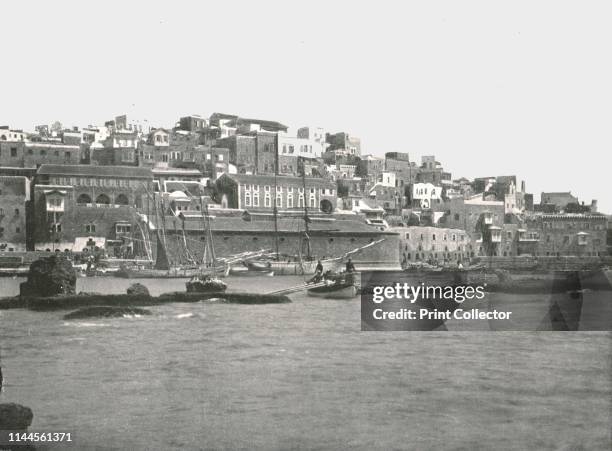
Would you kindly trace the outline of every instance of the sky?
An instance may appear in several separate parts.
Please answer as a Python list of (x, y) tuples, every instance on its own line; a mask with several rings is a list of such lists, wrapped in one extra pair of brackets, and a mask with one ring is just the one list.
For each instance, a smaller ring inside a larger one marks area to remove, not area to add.
[(0, 74), (0, 124), (30, 130), (36, 125), (60, 120), (65, 126), (99, 124), (123, 113), (134, 119), (146, 120), (153, 126), (172, 127), (181, 115), (222, 112), (283, 122), (294, 130), (303, 125), (320, 126), (331, 132), (344, 131), (361, 138), (363, 153), (407, 152), (418, 162), (422, 155), (434, 155), (455, 178), (517, 174), (537, 200), (541, 191), (570, 191), (587, 203), (598, 198), (600, 210), (612, 214), (612, 198), (609, 187), (612, 140), (612, 51), (611, 2), (602, 1), (448, 1), (394, 2), (381, 0), (364, 2), (319, 1), (143, 2), (88, 1), (21, 2), (3, 2), (0, 35), (3, 50)]

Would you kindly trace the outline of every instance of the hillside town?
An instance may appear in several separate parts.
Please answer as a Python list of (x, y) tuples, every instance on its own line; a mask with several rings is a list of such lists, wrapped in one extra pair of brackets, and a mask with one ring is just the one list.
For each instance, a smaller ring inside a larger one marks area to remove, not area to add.
[(600, 261), (610, 255), (610, 217), (598, 211), (597, 200), (582, 200), (568, 192), (541, 192), (539, 204), (517, 175), (486, 174), (473, 180), (454, 174), (432, 155), (415, 156), (404, 152), (387, 152), (384, 157), (366, 153), (359, 139), (346, 131), (331, 133), (317, 126), (303, 126), (293, 135), (285, 124), (273, 120), (251, 119), (231, 114), (214, 113), (207, 117), (196, 115), (181, 117), (172, 128), (155, 128), (122, 115), (97, 126), (65, 128), (60, 122), (38, 126), (31, 132), (0, 126), (0, 253), (3, 257), (58, 252), (74, 255), (97, 251), (107, 258), (155, 260), (157, 231), (163, 229), (171, 258), (178, 262), (198, 260), (206, 251), (206, 240), (213, 240), (217, 256), (269, 248), (286, 255), (307, 254), (301, 236), (308, 238), (308, 253), (327, 258), (372, 243), (379, 243), (354, 258), (362, 268), (395, 269), (412, 265), (465, 265), (477, 258), (488, 257), (499, 262), (525, 259)]

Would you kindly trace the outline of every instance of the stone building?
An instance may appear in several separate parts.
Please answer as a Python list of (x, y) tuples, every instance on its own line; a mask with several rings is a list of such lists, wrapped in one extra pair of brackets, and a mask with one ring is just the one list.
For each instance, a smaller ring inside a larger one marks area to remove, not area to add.
[(392, 227), (388, 230), (399, 234), (399, 250), (400, 260), (403, 266), (409, 263), (420, 262), (440, 263), (449, 262), (454, 262), (459, 263), (473, 256), (475, 247), (469, 235), (466, 231), (461, 229), (420, 226), (412, 226), (408, 227)]
[(398, 183), (401, 186), (405, 186), (410, 185), (416, 182), (420, 171), (420, 169), (415, 163), (410, 161), (409, 154), (402, 152), (387, 152), (385, 155), (385, 170), (395, 172)]
[(191, 132), (195, 132), (204, 130), (208, 125), (208, 120), (198, 115), (191, 115), (189, 116), (181, 117), (179, 120), (178, 127), (179, 129)]
[(264, 132), (259, 131), (255, 133), (256, 143), (255, 149), (256, 167), (256, 174), (271, 174), (278, 173), (277, 167), (278, 133)]
[(557, 210), (561, 210), (565, 208), (568, 204), (578, 204), (579, 202), (578, 198), (569, 192), (542, 192), (540, 198), (540, 204), (545, 205), (554, 205)]
[(361, 146), (360, 139), (342, 131), (334, 134), (326, 134), (326, 142), (328, 143), (327, 152), (330, 152), (338, 156), (350, 155), (359, 157), (361, 154)]
[[(395, 270), (399, 269), (399, 255), (398, 234), (390, 231), (381, 231), (368, 225), (362, 220), (356, 218), (342, 219), (326, 215), (314, 215), (310, 218), (308, 240), (304, 236), (305, 227), (303, 215), (297, 214), (291, 217), (284, 216), (277, 219), (276, 226), (272, 213), (251, 214), (236, 216), (223, 215), (223, 211), (209, 210), (214, 250), (217, 257), (226, 257), (247, 251), (275, 250), (277, 243), (280, 257), (295, 260), (300, 255), (305, 258), (309, 247), (313, 258), (328, 258), (339, 257), (350, 251), (377, 241), (382, 241), (352, 256), (357, 269), (384, 269)], [(197, 261), (201, 261), (208, 236), (204, 233), (201, 217), (187, 217), (184, 223), (185, 240), (189, 245), (189, 252)], [(184, 261), (185, 248), (182, 244), (183, 225), (180, 219), (170, 215), (165, 221), (167, 249), (171, 262)], [(181, 239), (174, 239), (177, 233)]]
[(42, 165), (35, 176), (32, 239), (37, 249), (54, 248), (63, 250), (67, 249), (80, 251), (84, 237), (98, 238), (98, 242), (116, 239), (118, 234), (125, 234), (127, 229), (126, 225), (134, 222), (136, 211), (144, 211), (150, 195), (153, 191), (153, 177), (150, 169), (120, 166), (52, 165)]
[(416, 179), (418, 182), (425, 183), (431, 183), (435, 185), (440, 185), (444, 182), (451, 182), (451, 174), (444, 171), (440, 163), (436, 161), (435, 156), (431, 155), (432, 156), (422, 156), (422, 163), (417, 174)]
[(381, 207), (389, 214), (401, 214), (401, 210), (403, 205), (404, 200), (403, 189), (395, 187), (388, 187), (381, 183), (376, 183), (376, 184), (368, 188), (368, 192), (369, 204), (373, 207)]
[(216, 145), (222, 148), (227, 148), (229, 151), (229, 163), (230, 163), (236, 166), (239, 173), (255, 173), (257, 168), (256, 149), (257, 144), (255, 136), (233, 135), (228, 137), (219, 139), (216, 140)]
[(277, 133), (265, 131), (258, 131), (245, 134), (237, 134), (224, 138), (216, 140), (216, 146), (229, 149), (229, 163), (235, 165), (239, 173), (264, 174), (273, 174), (277, 171), (278, 157), (278, 137)]
[(458, 198), (450, 199), (447, 204), (447, 214), (444, 218), (444, 225), (451, 228), (463, 229), (471, 235), (477, 233), (476, 226), (482, 214), (484, 216), (486, 224), (491, 226), (502, 227), (504, 223), (505, 215), (505, 206), (503, 201), (495, 201), (483, 200), (482, 194), (480, 194), (468, 199)]
[(25, 168), (30, 167), (36, 167), (42, 164), (79, 164), (81, 161), (81, 146), (73, 144), (65, 144), (59, 141), (53, 142), (7, 141), (8, 142), (0, 141), (0, 166), (19, 167)]
[(535, 213), (526, 218), (526, 233), (531, 233), (538, 237), (535, 255), (542, 256), (559, 256), (594, 257), (600, 257), (607, 254), (606, 236), (607, 222), (606, 216), (601, 214), (553, 214)]
[[(378, 179), (379, 175), (385, 170), (385, 158), (379, 157), (372, 155), (363, 155), (357, 164), (356, 174), (361, 177), (366, 178), (372, 183), (375, 183)], [(390, 171), (397, 172), (391, 169)]]
[(336, 207), (337, 196), (335, 183), (323, 178), (308, 178), (304, 180), (300, 177), (286, 176), (236, 174), (232, 175), (223, 174), (217, 181), (217, 188), (221, 197), (221, 203), (229, 208), (242, 209), (257, 211), (273, 211), (275, 201), (278, 210), (303, 210), (305, 205), (314, 212), (319, 211), (332, 214)]
[(139, 162), (139, 155), (138, 151), (139, 141), (139, 131), (121, 128), (115, 126), (111, 126), (109, 135), (101, 142), (90, 145), (90, 158), (93, 164), (99, 165), (118, 166), (137, 166)]
[(29, 207), (30, 195), (30, 182), (27, 177), (19, 176), (0, 176), (0, 252), (9, 251), (26, 251), (27, 223), (27, 211)]

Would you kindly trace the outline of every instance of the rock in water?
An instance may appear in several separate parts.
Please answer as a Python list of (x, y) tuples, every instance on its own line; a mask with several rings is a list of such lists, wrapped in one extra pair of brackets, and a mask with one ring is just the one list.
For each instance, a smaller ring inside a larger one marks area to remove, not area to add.
[(187, 292), (193, 293), (195, 292), (200, 293), (223, 292), (227, 289), (227, 285), (222, 281), (215, 277), (206, 276), (206, 277), (195, 276), (186, 283), (186, 288)]
[(29, 296), (46, 297), (65, 294), (75, 294), (77, 274), (70, 260), (62, 255), (42, 258), (33, 262), (30, 266), (27, 281), (20, 284), (20, 296)]
[(29, 408), (18, 404), (10, 403), (5, 404), (0, 404), (0, 430), (8, 430), (19, 431), (26, 430), (31, 425), (33, 417), (33, 411)]
[(129, 295), (150, 296), (150, 295), (149, 291), (147, 287), (139, 283), (133, 283), (127, 290), (127, 294)]
[(151, 315), (150, 311), (145, 309), (133, 307), (100, 306), (96, 306), (92, 307), (86, 307), (67, 314), (62, 318), (66, 320), (93, 318), (102, 318), (121, 317), (129, 315), (131, 316), (136, 315)]

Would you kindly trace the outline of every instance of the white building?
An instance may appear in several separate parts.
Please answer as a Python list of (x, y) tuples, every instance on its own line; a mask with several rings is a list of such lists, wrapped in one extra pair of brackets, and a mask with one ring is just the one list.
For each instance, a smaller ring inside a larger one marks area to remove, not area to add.
[(26, 134), (21, 130), (11, 130), (8, 126), (0, 127), (0, 141), (24, 141)]
[(323, 144), (315, 139), (309, 138), (294, 137), (282, 132), (278, 134), (278, 143), (279, 155), (293, 156), (309, 158), (319, 158), (324, 150)]
[(391, 171), (385, 171), (380, 174), (378, 178), (378, 182), (384, 186), (389, 187), (395, 187), (396, 185), (396, 173)]
[(511, 182), (508, 189), (508, 193), (506, 193), (504, 197), (505, 211), (506, 214), (520, 214), (524, 213), (525, 209), (524, 192), (524, 181), (521, 191), (517, 191), (515, 184)]
[(442, 188), (434, 185), (430, 183), (416, 183), (413, 185), (412, 200), (420, 200), (420, 204), (421, 208), (426, 209), (431, 208), (433, 201), (438, 202), (442, 199)]

